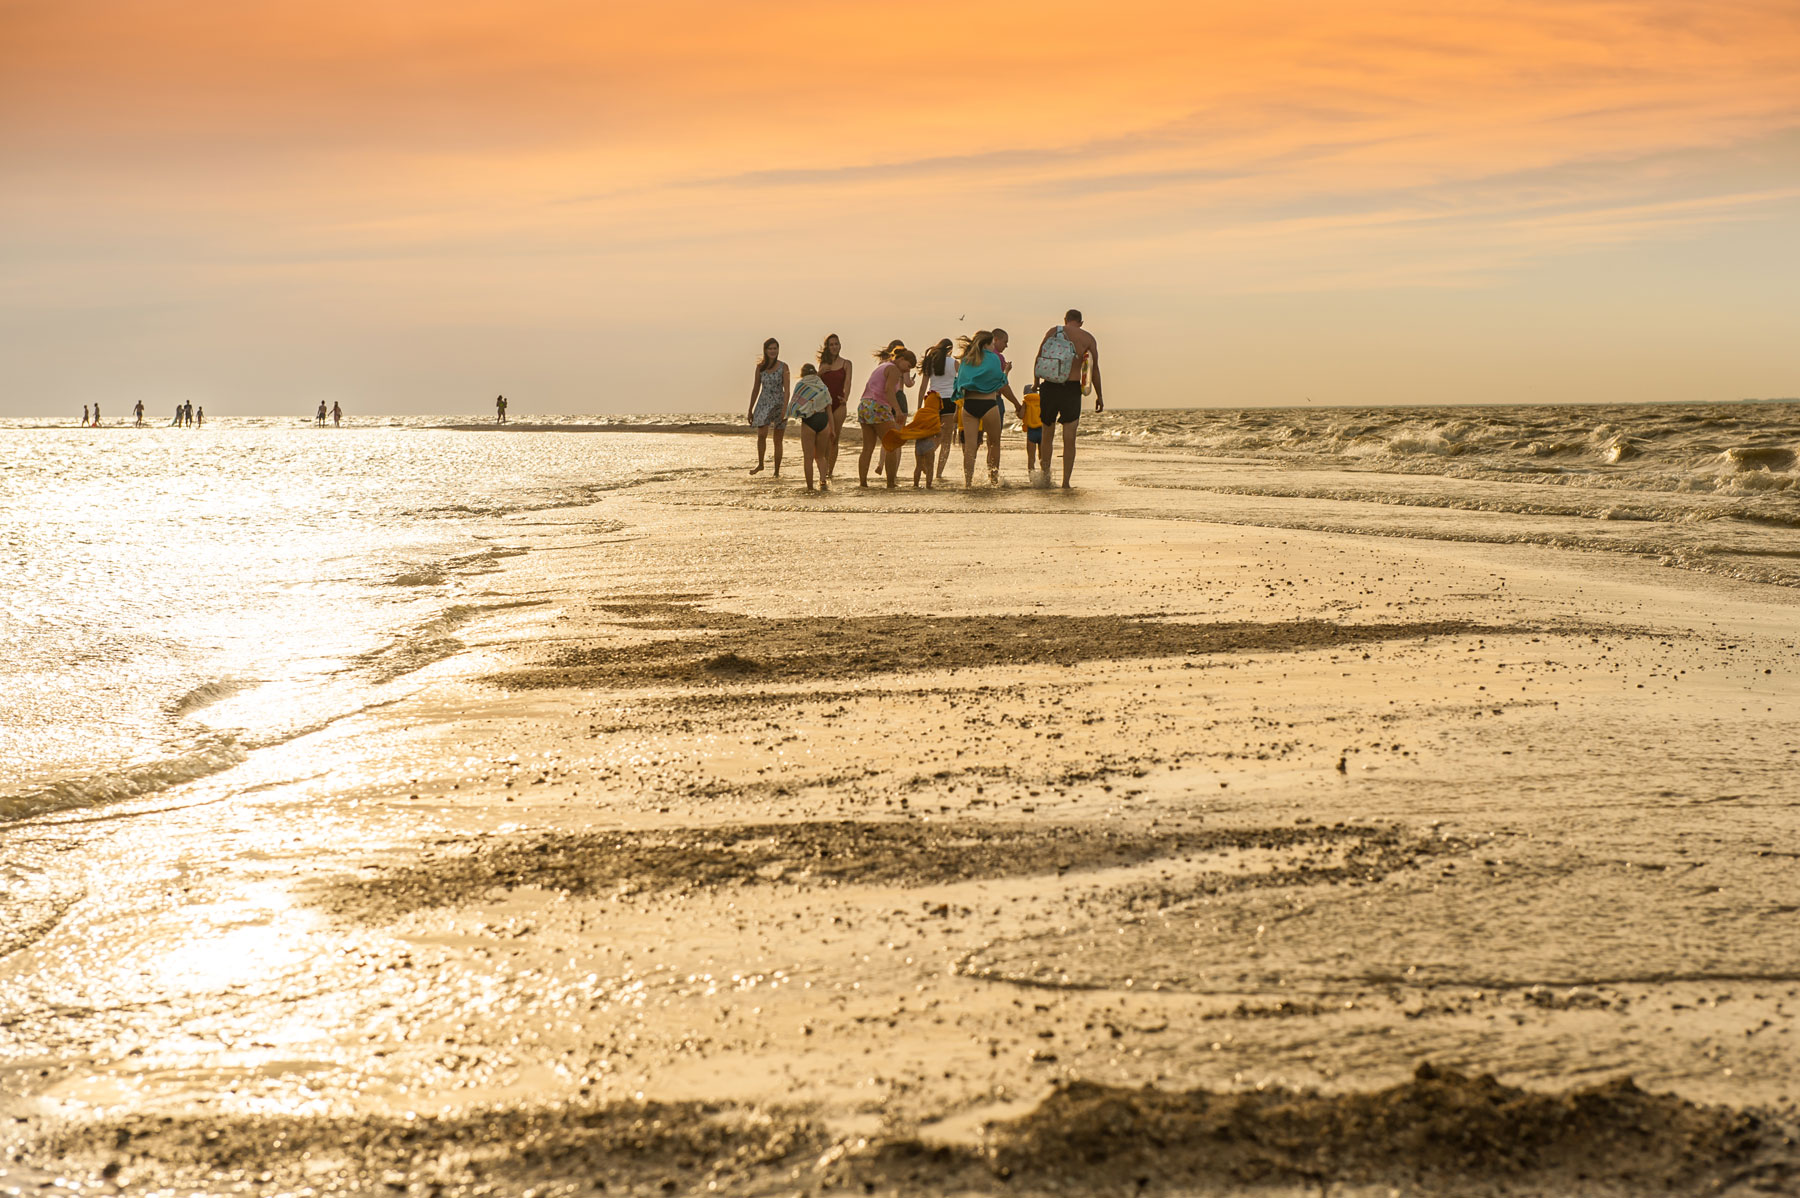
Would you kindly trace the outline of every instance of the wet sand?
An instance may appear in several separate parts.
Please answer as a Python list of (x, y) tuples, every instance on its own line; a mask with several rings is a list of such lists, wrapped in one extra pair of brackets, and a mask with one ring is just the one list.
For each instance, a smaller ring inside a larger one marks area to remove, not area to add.
[[(741, 442), (694, 437), (699, 465), (575, 508), (510, 516), (495, 535), (511, 548), (462, 622), (395, 667), (391, 704), (255, 755), (231, 772), (118, 806), (9, 825), (6, 848), (60, 882), (7, 896), (15, 937), (0, 949), (0, 1178), (42, 1192), (686, 1193), (882, 1192), (1383, 1194), (1782, 1193), (1799, 1187), (1800, 879), (1792, 663), (1800, 627), (1796, 593), (1581, 550), (1428, 538), (1398, 506), (1357, 534), (1341, 502), (1218, 495), (1210, 463), (1084, 447), (1079, 491), (802, 495), (740, 472)], [(1283, 529), (1243, 523), (1278, 501)]]

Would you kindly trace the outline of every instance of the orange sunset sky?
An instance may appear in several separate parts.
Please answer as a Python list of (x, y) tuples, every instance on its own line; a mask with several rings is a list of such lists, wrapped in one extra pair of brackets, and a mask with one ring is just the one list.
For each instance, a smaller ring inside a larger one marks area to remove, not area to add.
[(913, 343), (999, 323), (1030, 343), (1072, 304), (1102, 341), (1110, 401), (1120, 406), (1702, 400), (1800, 394), (1800, 7), (1794, 0), (1174, 3), (1139, 0), (918, 3), (513, 0), (0, 0), (0, 415), (59, 415), (97, 399), (116, 417), (140, 397), (155, 411), (189, 398), (216, 414), (306, 414), (322, 398), (357, 413), (486, 411), (499, 390), (528, 413), (742, 409), (760, 339), (775, 334), (795, 368), (829, 330), (858, 352), (897, 335)]

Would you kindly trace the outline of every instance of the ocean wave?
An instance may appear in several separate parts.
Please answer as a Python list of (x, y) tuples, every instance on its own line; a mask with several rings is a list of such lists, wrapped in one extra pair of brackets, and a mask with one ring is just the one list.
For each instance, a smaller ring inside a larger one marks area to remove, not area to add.
[(1413, 459), (1477, 459), (1500, 470), (1547, 459), (1578, 459), (1598, 466), (1702, 466), (1726, 452), (1732, 468), (1793, 470), (1793, 447), (1800, 442), (1800, 402), (1695, 405), (1477, 406), (1462, 408), (1277, 409), (1196, 409), (1181, 411), (1113, 411), (1083, 422), (1083, 433), (1144, 444), (1280, 459), (1317, 458), (1364, 464)]
[(368, 673), (370, 680), (379, 685), (391, 682), (460, 653), (467, 646), (452, 633), (474, 617), (484, 613), (541, 605), (548, 600), (516, 600), (485, 604), (454, 604), (380, 648), (365, 653), (354, 659), (357, 665)]
[(1725, 464), (1735, 471), (1793, 471), (1796, 465), (1797, 456), (1795, 449), (1776, 446), (1744, 446), (1727, 449), (1720, 455)]
[(169, 701), (165, 706), (165, 711), (171, 718), (180, 719), (201, 709), (221, 701), (255, 685), (253, 681), (238, 679), (219, 679), (200, 684)]
[(245, 760), (249, 749), (230, 733), (214, 733), (201, 738), (196, 747), (182, 754), (107, 770), (83, 777), (66, 778), (34, 790), (0, 796), (0, 821), (16, 820), (64, 809), (95, 806), (126, 800), (191, 782), (231, 769)]

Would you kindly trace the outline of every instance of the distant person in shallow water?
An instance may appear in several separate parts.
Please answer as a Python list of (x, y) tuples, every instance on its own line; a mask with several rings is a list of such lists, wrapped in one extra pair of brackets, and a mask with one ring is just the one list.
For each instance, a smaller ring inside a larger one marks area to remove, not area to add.
[(196, 408), (195, 417), (195, 427), (203, 427), (204, 423), (204, 407)]
[(1006, 376), (1003, 359), (992, 349), (994, 334), (988, 330), (980, 330), (974, 336), (961, 338), (962, 354), (957, 373), (957, 397), (962, 403), (965, 434), (963, 447), (965, 486), (973, 486), (977, 449), (984, 435), (988, 446), (988, 476), (990, 485), (998, 484), (1000, 457), (999, 435), (1003, 401), (1017, 402)]
[(316, 413), (315, 422), (316, 426), (321, 427), (325, 425), (328, 413), (326, 403), (321, 399)]
[(183, 417), (183, 424), (187, 427), (192, 427), (194, 423), (194, 406), (192, 401), (187, 401), (184, 406)]
[(926, 352), (920, 364), (919, 411), (922, 416), (928, 404), (937, 404), (940, 431), (937, 436), (915, 440), (915, 466), (913, 482), (917, 488), (922, 473), (927, 488), (932, 487), (935, 478), (941, 477), (955, 423), (954, 383), (956, 364), (952, 353), (955, 343), (949, 338), (943, 338)]
[(801, 422), (800, 434), (807, 491), (812, 492), (815, 464), (819, 471), (819, 490), (828, 490), (829, 471), (826, 462), (826, 451), (833, 438), (830, 412), (832, 397), (828, 387), (820, 377), (815, 366), (808, 363), (803, 365), (800, 380), (795, 384), (789, 410), (790, 417), (798, 417)]
[(764, 469), (770, 431), (774, 436), (773, 476), (778, 478), (782, 459), (790, 381), (788, 365), (779, 359), (779, 341), (773, 337), (764, 342), (763, 352), (754, 369), (747, 420), (757, 429), (758, 463), (750, 472), (753, 476)]
[(82, 427), (88, 427), (91, 423), (89, 411), (89, 406), (84, 404), (81, 423)]
[[(910, 366), (902, 380), (902, 387), (896, 397), (899, 415), (906, 416), (910, 411), (906, 396), (906, 389), (914, 385), (915, 379)], [(898, 350), (904, 347), (904, 342), (896, 338), (884, 348), (874, 352), (874, 356), (878, 362), (891, 361)]]
[(847, 417), (847, 397), (852, 380), (853, 368), (848, 359), (842, 356), (840, 339), (835, 333), (826, 337), (817, 355), (819, 376), (830, 391), (832, 398), (830, 413), (832, 435), (825, 457), (825, 468), (827, 476), (834, 471), (842, 429)]
[(343, 413), (339, 403), (334, 401), (331, 407), (331, 414), (332, 422), (334, 427), (341, 425)]
[(1062, 447), (1062, 487), (1069, 488), (1076, 451), (1077, 424), (1081, 415), (1082, 381), (1084, 368), (1096, 398), (1095, 413), (1104, 412), (1103, 390), (1099, 368), (1097, 340), (1083, 328), (1083, 319), (1080, 310), (1070, 309), (1066, 314), (1064, 324), (1049, 329), (1040, 345), (1034, 366), (1034, 375), (1039, 380), (1040, 412), (1045, 431), (1041, 452), (1046, 464), (1053, 449), (1057, 427), (1061, 425)]
[[(858, 418), (862, 429), (863, 443), (859, 464), (859, 485), (867, 487), (869, 466), (876, 447), (885, 432), (898, 431), (902, 426), (902, 395), (908, 374), (918, 361), (912, 350), (900, 345), (889, 351), (888, 359), (879, 363), (865, 386), (858, 410)], [(883, 450), (881, 473), (886, 476), (888, 487), (894, 488), (899, 449)]]
[[(1011, 363), (1004, 355), (1009, 343), (1009, 334), (1003, 329), (995, 328), (992, 332), (992, 352), (999, 358), (1002, 374), (1010, 375)], [(977, 455), (986, 435), (985, 426), (978, 425), (973, 434), (976, 439)], [(1002, 431), (1004, 431), (1006, 413), (1003, 406), (1000, 411)], [(1016, 412), (1020, 410), (1018, 402), (1014, 401), (1013, 405)]]
[(134, 405), (134, 409), (135, 422), (137, 427), (143, 427), (144, 423), (144, 414), (145, 408), (141, 399)]
[(498, 395), (495, 402), (496, 406), (496, 423), (502, 425), (507, 422), (507, 401), (504, 395)]

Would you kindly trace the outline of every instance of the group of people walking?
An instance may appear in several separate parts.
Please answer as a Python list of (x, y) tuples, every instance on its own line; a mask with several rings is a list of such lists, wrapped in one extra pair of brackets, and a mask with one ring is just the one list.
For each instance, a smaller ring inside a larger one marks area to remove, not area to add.
[[(170, 427), (201, 427), (204, 423), (204, 408), (196, 408), (192, 401), (176, 404)], [(101, 407), (97, 402), (90, 406), (84, 404), (81, 423), (83, 427), (102, 427)], [(140, 399), (132, 408), (136, 427), (145, 427), (145, 406)]]
[[(961, 444), (964, 486), (973, 486), (981, 448), (985, 442), (988, 482), (998, 484), (1005, 409), (1008, 404), (1026, 432), (1027, 473), (1043, 472), (1049, 482), (1050, 453), (1061, 428), (1063, 488), (1070, 487), (1083, 395), (1091, 386), (1097, 412), (1105, 410), (1096, 339), (1084, 329), (1081, 312), (1072, 309), (1044, 334), (1033, 360), (1033, 379), (1022, 395), (1014, 393), (1006, 354), (1010, 341), (1005, 329), (982, 330), (955, 340), (943, 337), (921, 356), (898, 339), (874, 353), (876, 361), (855, 410), (862, 437), (858, 469), (859, 485), (868, 487), (871, 464), (890, 489), (897, 486), (901, 450), (909, 440), (914, 447), (913, 483), (931, 487), (943, 477), (953, 447)], [(854, 370), (833, 333), (795, 380), (775, 338), (767, 339), (754, 370), (747, 417), (757, 431), (757, 473), (764, 471), (773, 439), (773, 475), (779, 477), (787, 422), (798, 417), (807, 490), (828, 489), (835, 472), (843, 426), (847, 423)], [(917, 386), (916, 407), (908, 403), (908, 391)]]

